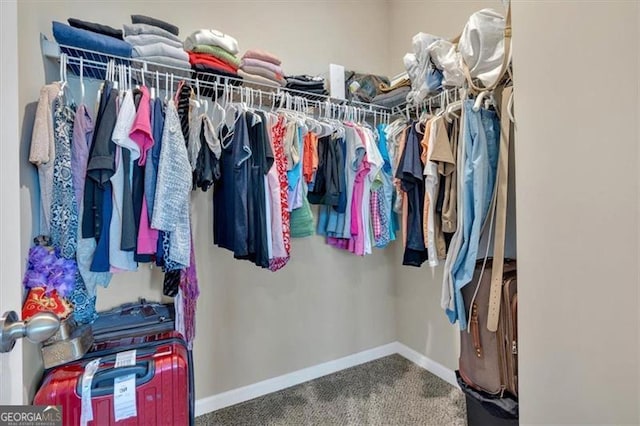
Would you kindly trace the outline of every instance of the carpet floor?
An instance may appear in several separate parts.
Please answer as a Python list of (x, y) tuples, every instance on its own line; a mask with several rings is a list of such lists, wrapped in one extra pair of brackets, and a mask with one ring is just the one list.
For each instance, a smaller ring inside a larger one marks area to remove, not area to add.
[(466, 425), (466, 411), (464, 397), (461, 391), (402, 357), (398, 355), (393, 355), (351, 368), (277, 392), (207, 414), (196, 418), (196, 426), (213, 425), (235, 426), (264, 425), (452, 425)]

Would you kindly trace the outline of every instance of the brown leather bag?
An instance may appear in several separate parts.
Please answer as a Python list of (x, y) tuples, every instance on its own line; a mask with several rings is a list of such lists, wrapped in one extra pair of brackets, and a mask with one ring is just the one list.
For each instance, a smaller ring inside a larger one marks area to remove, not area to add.
[(462, 294), (470, 322), (466, 330), (461, 331), (461, 352), (459, 360), (459, 370), (462, 378), (470, 387), (495, 395), (503, 395), (506, 390), (517, 397), (517, 286), (516, 261), (507, 259), (504, 263), (502, 286), (502, 295), (498, 328), (496, 332), (489, 331), (486, 325), (489, 307), (489, 299), (491, 280), (492, 259), (488, 259), (481, 278), (483, 259), (477, 261), (473, 280), (463, 288)]

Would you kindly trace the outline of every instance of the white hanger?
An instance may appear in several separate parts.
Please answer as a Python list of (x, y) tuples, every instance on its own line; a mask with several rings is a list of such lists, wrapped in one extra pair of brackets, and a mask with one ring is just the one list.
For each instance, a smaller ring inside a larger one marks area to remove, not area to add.
[(111, 78), (114, 83), (119, 83), (118, 79), (117, 70), (117, 65), (114, 60), (111, 65)]
[(207, 98), (205, 98), (200, 101), (203, 102), (204, 110), (204, 115), (206, 115), (208, 114), (209, 106), (209, 99)]
[(144, 68), (141, 68), (140, 70), (141, 74), (142, 86), (146, 87), (145, 75), (145, 71)]
[(479, 111), (483, 104), (483, 101), (485, 97), (489, 94), (489, 91), (481, 91), (477, 96), (475, 102), (473, 106), (473, 111), (475, 112)]
[(83, 73), (84, 75), (84, 63), (83, 58), (84, 57), (80, 56), (80, 74), (79, 76), (80, 82), (81, 98), (80, 103), (82, 104), (84, 103), (85, 95), (85, 87)]
[(123, 90), (119, 91), (121, 96), (126, 89), (122, 84), (122, 70), (121, 65), (118, 64), (115, 71), (117, 74), (115, 77), (114, 87), (116, 84), (118, 88), (122, 88)]
[(214, 90), (213, 97), (214, 102), (217, 102), (218, 98), (218, 80), (216, 77), (213, 82), (214, 85), (213, 92)]
[(121, 77), (122, 81), (121, 85), (124, 90), (126, 91), (130, 90), (129, 89), (127, 74), (127, 70), (125, 65), (124, 64), (120, 66), (121, 70)]
[(509, 98), (507, 106), (507, 112), (510, 120), (514, 123), (514, 128), (516, 124), (513, 108), (514, 100), (514, 91), (512, 91)]
[(195, 82), (196, 90), (196, 98), (194, 102), (194, 104), (195, 108), (199, 109), (201, 105), (200, 89), (199, 80), (196, 76)]
[(67, 57), (66, 53), (61, 53), (60, 56), (60, 67), (59, 71), (60, 79), (61, 84), (60, 85), (59, 96), (62, 96), (64, 92), (64, 89), (67, 83), (66, 78), (66, 67), (67, 63), (66, 59)]
[(151, 99), (155, 99), (156, 97), (156, 91), (160, 92), (159, 85), (159, 74), (157, 70), (156, 69), (155, 76), (155, 87), (153, 84), (150, 90), (150, 95)]
[(174, 75), (172, 72), (170, 75), (171, 82), (170, 86), (171, 94), (171, 98), (173, 99), (175, 95), (174, 90)]
[(168, 102), (169, 98), (169, 74), (167, 71), (165, 74), (165, 96), (164, 101), (167, 102)]

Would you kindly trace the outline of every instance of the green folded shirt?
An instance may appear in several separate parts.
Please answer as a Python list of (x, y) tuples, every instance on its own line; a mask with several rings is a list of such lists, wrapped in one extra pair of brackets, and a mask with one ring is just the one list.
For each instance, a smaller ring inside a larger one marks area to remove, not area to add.
[(217, 46), (205, 45), (196, 45), (192, 50), (192, 52), (209, 54), (225, 62), (238, 68), (240, 64), (240, 60), (234, 55), (222, 48)]

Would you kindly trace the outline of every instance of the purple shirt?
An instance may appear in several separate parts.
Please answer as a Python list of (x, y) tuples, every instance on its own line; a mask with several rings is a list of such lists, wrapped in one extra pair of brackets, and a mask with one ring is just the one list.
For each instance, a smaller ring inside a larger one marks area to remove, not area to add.
[(84, 104), (78, 107), (74, 120), (73, 135), (71, 154), (71, 161), (72, 179), (77, 205), (80, 206), (83, 200), (86, 173), (89, 155), (89, 151), (93, 133), (94, 127), (93, 121), (90, 116)]

